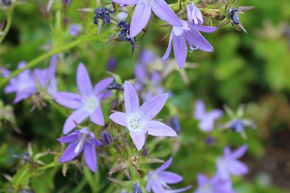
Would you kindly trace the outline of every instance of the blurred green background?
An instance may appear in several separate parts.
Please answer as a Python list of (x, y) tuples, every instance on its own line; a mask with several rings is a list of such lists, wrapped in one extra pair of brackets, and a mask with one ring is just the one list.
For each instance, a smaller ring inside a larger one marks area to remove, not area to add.
[[(234, 30), (230, 24), (221, 28), (216, 33), (204, 35), (212, 44), (215, 50), (212, 54), (196, 51), (188, 55), (188, 61), (198, 64), (196, 69), (185, 69), (191, 83), (185, 85), (178, 72), (171, 74), (167, 79), (165, 87), (172, 90), (173, 96), (170, 100), (178, 110), (180, 116), (184, 141), (174, 157), (174, 166), (172, 170), (183, 175), (185, 179), (184, 184), (196, 184), (196, 176), (192, 174), (203, 173), (211, 175), (215, 172), (214, 160), (222, 154), (222, 150), (224, 145), (238, 146), (245, 143), (249, 144), (249, 151), (243, 160), (250, 167), (250, 172), (242, 181), (234, 178), (234, 186), (238, 193), (277, 193), (290, 192), (290, 91), (290, 27), (289, 23), (290, 15), (290, 0), (240, 0), (239, 5), (255, 5), (255, 9), (240, 15), (241, 21), (247, 30), (248, 34)], [(14, 175), (19, 161), (11, 156), (15, 152), (26, 152), (28, 142), (32, 142), (34, 151), (39, 152), (50, 150), (59, 149), (59, 145), (55, 140), (60, 134), (65, 117), (51, 107), (29, 112), (33, 104), (25, 102), (12, 106), (13, 95), (6, 95), (1, 91), (1, 99), (5, 104), (0, 104), (0, 117), (6, 114), (9, 120), (0, 125), (0, 174)], [(138, 41), (138, 45), (133, 56), (129, 44), (113, 41), (110, 37), (84, 44), (67, 52), (60, 54), (61, 65), (58, 66), (57, 73), (59, 84), (59, 90), (75, 90), (75, 73), (77, 65), (81, 61), (85, 63), (94, 82), (108, 76), (106, 72), (106, 65), (109, 58), (114, 57), (117, 61), (117, 69), (113, 72), (119, 75), (123, 80), (133, 78), (134, 65), (138, 60), (138, 53), (143, 49), (152, 49), (158, 56), (162, 56), (167, 46), (167, 38), (161, 41), (167, 29), (160, 31), (159, 26), (150, 22), (151, 26), (143, 39)], [(14, 70), (20, 60), (29, 61), (38, 56), (53, 45), (62, 45), (63, 41), (73, 40), (68, 33), (68, 28), (62, 26), (58, 28), (50, 25), (58, 26), (57, 13), (47, 17), (41, 13), (39, 8), (46, 2), (36, 1), (25, 3), (16, 7), (13, 16), (12, 26), (4, 42), (0, 47), (0, 65)], [(247, 140), (232, 132), (214, 134), (219, 146), (208, 147), (204, 143), (206, 135), (200, 132), (195, 121), (191, 117), (195, 99), (203, 98), (208, 107), (221, 108), (226, 105), (235, 110), (242, 104), (246, 104), (246, 115), (258, 125), (256, 130), (247, 129)], [(89, 184), (83, 183), (84, 190), (79, 188), (77, 180), (80, 176), (76, 171), (69, 171), (68, 177), (64, 178), (61, 173), (61, 169), (54, 168), (43, 172), (39, 171), (30, 184), (38, 192), (75, 192), (89, 192)], [(75, 10), (80, 7), (95, 6), (88, 0), (79, 2), (74, 0), (68, 10), (63, 9), (59, 17), (68, 18), (68, 24), (81, 23), (86, 24), (91, 22), (92, 14), (81, 14)], [(7, 185), (7, 179), (1, 175), (0, 180), (0, 191), (5, 192)], [(93, 180), (106, 182), (104, 175), (106, 169), (101, 168), (98, 177)], [(44, 68), (48, 66), (49, 60), (45, 60), (38, 67)], [(0, 20), (5, 19), (5, 13), (0, 9)], [(90, 182), (91, 176), (87, 173), (85, 179)], [(21, 130), (21, 134), (16, 133), (14, 126)], [(94, 25), (86, 25), (86, 28), (98, 28)], [(54, 157), (48, 157), (46, 161), (51, 161)], [(13, 117), (12, 110), (17, 121)]]

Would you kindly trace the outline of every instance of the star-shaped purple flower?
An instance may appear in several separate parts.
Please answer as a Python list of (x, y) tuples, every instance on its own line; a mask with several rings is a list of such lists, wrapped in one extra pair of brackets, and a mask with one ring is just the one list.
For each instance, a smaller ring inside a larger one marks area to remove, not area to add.
[(84, 153), (85, 161), (89, 168), (94, 172), (96, 172), (97, 168), (97, 162), (96, 145), (97, 147), (101, 146), (101, 142), (96, 139), (93, 133), (88, 130), (87, 128), (82, 128), (84, 129), (74, 131), (74, 132), (66, 136), (59, 138), (58, 141), (62, 143), (69, 143), (69, 144), (62, 155), (59, 161), (60, 162), (67, 162), (72, 160), (77, 156), (83, 151), (84, 151)]
[(199, 126), (203, 131), (208, 132), (212, 131), (212, 130), (214, 127), (215, 120), (219, 119), (223, 114), (223, 112), (222, 111), (218, 109), (210, 111), (211, 112), (206, 112), (204, 103), (202, 102), (204, 101), (199, 100), (198, 102), (197, 100), (195, 107), (194, 118), (195, 118), (200, 121)]
[(245, 164), (238, 160), (238, 159), (244, 155), (247, 150), (247, 145), (243, 145), (243, 146), (233, 152), (232, 153), (229, 147), (226, 147), (224, 150), (224, 156), (220, 158), (216, 161), (217, 171), (219, 175), (222, 180), (226, 180), (230, 179), (231, 175), (233, 175), (240, 176), (245, 174), (248, 172), (248, 168)]
[(173, 43), (173, 50), (176, 61), (180, 68), (184, 66), (187, 56), (187, 44), (189, 44), (191, 51), (194, 50), (199, 49), (206, 52), (212, 52), (213, 48), (209, 42), (203, 37), (199, 31), (209, 33), (213, 32), (218, 28), (207, 26), (201, 25), (203, 21), (201, 13), (197, 7), (196, 8), (193, 3), (192, 5), (188, 5), (187, 10), (189, 25), (187, 21), (181, 20), (182, 25), (173, 25), (170, 35), (168, 47), (162, 59), (163, 61), (167, 60), (171, 52), (172, 46)]
[(55, 76), (56, 67), (57, 63), (57, 55), (53, 55), (51, 59), (49, 68), (47, 69), (35, 69), (34, 72), (36, 76), (36, 78), (42, 88), (43, 89), (47, 91), (48, 93), (52, 95), (53, 94), (56, 92), (57, 92), (57, 86)]
[(108, 78), (101, 81), (93, 88), (89, 75), (84, 65), (80, 63), (77, 70), (77, 84), (78, 90), (80, 94), (77, 94), (69, 92), (58, 92), (53, 95), (54, 99), (60, 104), (64, 106), (76, 110), (66, 119), (63, 129), (63, 133), (66, 134), (75, 128), (77, 124), (79, 124), (87, 118), (89, 117), (92, 122), (99, 125), (104, 125), (104, 119), (101, 107), (101, 100), (107, 97), (111, 94), (111, 91), (107, 91), (106, 88), (113, 80), (113, 78)]
[[(9, 85), (5, 87), (4, 92), (7, 93), (16, 93), (16, 98), (14, 99), (14, 103), (18, 103), (20, 101), (26, 98), (28, 98), (33, 94), (37, 92), (37, 88), (34, 77), (31, 71), (29, 70), (25, 70), (17, 76), (13, 78), (9, 81)], [(23, 68), (26, 64), (26, 62), (20, 62), (18, 66), (18, 69)]]
[(183, 177), (175, 173), (171, 172), (165, 171), (171, 164), (172, 162), (172, 158), (170, 158), (170, 159), (154, 171), (150, 172), (149, 174), (149, 178), (147, 182), (146, 189), (149, 192), (151, 192), (151, 190), (155, 193), (177, 193), (186, 191), (190, 189), (191, 187), (191, 185), (187, 187), (179, 189), (174, 190), (170, 188), (171, 187), (167, 184), (175, 184), (181, 182), (183, 179)]
[(198, 186), (197, 190), (193, 193), (235, 193), (235, 192), (232, 187), (232, 183), (230, 179), (225, 181), (223, 181), (218, 177), (220, 176), (216, 175), (211, 179), (210, 180), (207, 176), (200, 174), (198, 176), (197, 174)]
[(137, 36), (137, 34), (141, 32), (144, 28), (148, 22), (151, 14), (151, 10), (162, 20), (172, 25), (179, 26), (181, 26), (181, 24), (178, 18), (178, 17), (170, 7), (164, 0), (111, 0), (114, 2), (123, 5), (136, 5), (135, 9), (133, 13), (131, 22), (130, 27), (130, 37), (133, 38)]
[(167, 94), (163, 94), (153, 97), (148, 100), (140, 107), (138, 97), (136, 91), (130, 83), (126, 81), (124, 87), (124, 91), (125, 109), (126, 113), (120, 112), (116, 112), (110, 115), (110, 119), (116, 123), (125, 127), (128, 128), (131, 137), (138, 151), (140, 151), (144, 145), (146, 136), (147, 133), (154, 136), (167, 136), (176, 137), (177, 135), (175, 131), (166, 125), (158, 121), (152, 120), (161, 110), (165, 104), (167, 100), (168, 96)]

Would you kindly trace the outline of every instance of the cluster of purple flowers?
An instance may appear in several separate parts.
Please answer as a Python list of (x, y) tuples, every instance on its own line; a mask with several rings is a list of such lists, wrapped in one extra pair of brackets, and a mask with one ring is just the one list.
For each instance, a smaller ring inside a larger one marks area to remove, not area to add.
[[(47, 94), (52, 95), (57, 91), (57, 86), (55, 77), (55, 73), (57, 61), (57, 57), (55, 54), (51, 59), (49, 68), (45, 69), (36, 69), (32, 71), (28, 69), (24, 71), (17, 76), (11, 79), (8, 86), (5, 87), (4, 92), (7, 93), (16, 93), (16, 98), (14, 99), (14, 103), (18, 103), (18, 102), (35, 94), (39, 92), (45, 91)], [(2, 69), (2, 74), (3, 77), (7, 77), (10, 73), (8, 70)], [(26, 64), (26, 62), (20, 62), (18, 66), (18, 68), (24, 68)]]

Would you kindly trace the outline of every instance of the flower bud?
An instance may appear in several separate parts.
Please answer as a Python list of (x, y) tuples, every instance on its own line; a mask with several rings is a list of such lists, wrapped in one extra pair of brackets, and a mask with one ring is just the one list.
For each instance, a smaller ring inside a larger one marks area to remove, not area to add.
[(113, 139), (111, 135), (108, 131), (103, 131), (101, 134), (101, 138), (104, 144), (108, 145), (112, 145), (111, 144), (113, 140)]

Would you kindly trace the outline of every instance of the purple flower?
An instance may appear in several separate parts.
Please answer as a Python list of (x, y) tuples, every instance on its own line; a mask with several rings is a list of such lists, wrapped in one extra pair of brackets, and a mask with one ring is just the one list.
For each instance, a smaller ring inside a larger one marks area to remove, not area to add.
[(191, 185), (187, 187), (179, 189), (173, 190), (172, 190), (168, 184), (175, 184), (181, 182), (183, 179), (183, 177), (175, 173), (166, 171), (165, 170), (170, 166), (172, 162), (172, 158), (170, 158), (170, 159), (154, 171), (150, 172), (149, 174), (149, 178), (147, 182), (146, 189), (149, 192), (151, 192), (151, 190), (155, 193), (177, 193), (186, 191), (190, 189), (191, 187)]
[(207, 176), (200, 174), (198, 176), (197, 174), (198, 186), (197, 190), (193, 193), (235, 193), (235, 192), (232, 188), (232, 184), (230, 179), (225, 181), (223, 181), (218, 177), (220, 176), (216, 175), (211, 179), (210, 180)]
[(101, 147), (101, 142), (96, 139), (93, 133), (88, 130), (87, 128), (82, 128), (84, 129), (74, 131), (74, 132), (68, 135), (58, 139), (59, 142), (64, 143), (69, 143), (69, 144), (65, 150), (59, 161), (60, 162), (67, 162), (72, 160), (77, 156), (83, 151), (84, 151), (84, 153), (85, 161), (89, 168), (94, 172), (96, 172), (97, 168), (97, 158), (95, 146), (99, 147), (100, 145)]
[(70, 27), (69, 32), (71, 36), (77, 36), (82, 30), (82, 26), (77, 24), (74, 24), (70, 25)]
[(148, 22), (151, 14), (151, 10), (162, 20), (172, 25), (178, 26), (182, 26), (179, 20), (177, 15), (174, 12), (164, 0), (113, 0), (113, 2), (124, 5), (132, 5), (136, 4), (136, 6), (132, 16), (132, 18), (130, 26), (130, 37), (132, 38), (137, 36), (137, 34), (141, 32)]
[(221, 110), (218, 109), (210, 111), (211, 112), (206, 112), (204, 103), (202, 103), (204, 102), (200, 100), (196, 102), (194, 116), (196, 119), (200, 121), (199, 126), (202, 130), (206, 132), (210, 132), (214, 127), (215, 120), (219, 119), (223, 114)]
[(53, 95), (55, 100), (59, 103), (64, 106), (76, 110), (66, 119), (63, 129), (63, 133), (66, 134), (75, 128), (77, 124), (79, 124), (87, 118), (89, 117), (92, 122), (99, 125), (104, 125), (104, 119), (101, 107), (101, 100), (107, 97), (112, 93), (110, 91), (106, 91), (106, 87), (113, 81), (113, 78), (108, 78), (103, 80), (96, 84), (94, 89), (93, 89), (89, 75), (84, 65), (80, 63), (77, 70), (77, 84), (78, 90), (80, 94), (77, 94), (69, 92), (58, 92)]
[(36, 78), (42, 88), (43, 89), (47, 91), (48, 93), (52, 95), (53, 94), (56, 92), (57, 92), (57, 86), (55, 76), (56, 67), (57, 63), (57, 55), (53, 55), (51, 59), (49, 68), (47, 69), (35, 69), (34, 72), (36, 76)]
[(6, 77), (10, 76), (11, 72), (7, 69), (3, 67), (0, 67), (0, 76), (4, 77), (2, 78), (8, 78)]
[(238, 159), (244, 155), (247, 150), (247, 145), (244, 145), (237, 150), (233, 152), (232, 153), (229, 147), (226, 147), (224, 150), (224, 156), (220, 158), (216, 161), (217, 171), (219, 175), (222, 180), (226, 180), (230, 179), (230, 176), (233, 175), (240, 176), (246, 174), (248, 171), (248, 169), (246, 165), (240, 161)]
[[(37, 87), (33, 76), (31, 71), (29, 70), (25, 70), (17, 76), (13, 78), (9, 81), (9, 85), (5, 87), (4, 92), (7, 93), (11, 93), (15, 92), (16, 94), (16, 98), (14, 99), (14, 103), (16, 103), (24, 99), (29, 97), (33, 94), (37, 92)], [(19, 69), (24, 67), (27, 64), (24, 62), (20, 62), (18, 66)]]
[(158, 121), (152, 120), (161, 110), (167, 101), (168, 95), (164, 94), (153, 97), (148, 100), (140, 107), (139, 104), (139, 100), (137, 94), (135, 90), (130, 83), (126, 81), (124, 87), (124, 91), (125, 109), (126, 113), (120, 112), (116, 112), (110, 115), (110, 119), (118, 124), (128, 128), (131, 137), (138, 151), (140, 151), (144, 145), (146, 136), (147, 133), (154, 136), (167, 136), (176, 137), (177, 135), (175, 131), (166, 125)]
[(173, 43), (173, 49), (174, 55), (179, 66), (181, 68), (183, 67), (186, 61), (187, 55), (187, 44), (189, 44), (191, 51), (198, 49), (207, 52), (212, 52), (213, 48), (209, 42), (201, 35), (199, 31), (209, 33), (213, 32), (218, 28), (207, 26), (200, 25), (204, 22), (203, 21), (201, 13), (197, 7), (193, 4), (187, 6), (187, 12), (189, 24), (183, 20), (181, 22), (182, 26), (173, 25), (169, 40), (169, 44), (167, 49), (162, 59), (163, 61), (167, 60), (171, 52), (172, 46)]

